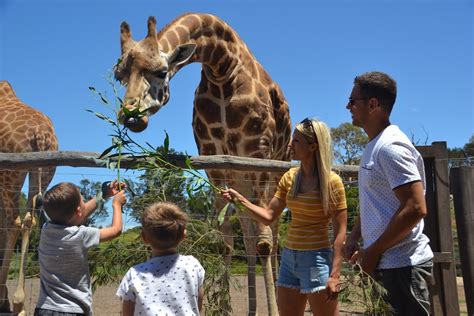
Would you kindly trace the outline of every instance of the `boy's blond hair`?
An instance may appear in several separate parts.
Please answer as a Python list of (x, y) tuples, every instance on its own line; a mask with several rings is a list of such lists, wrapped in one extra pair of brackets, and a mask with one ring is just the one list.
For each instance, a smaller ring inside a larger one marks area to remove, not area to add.
[(81, 200), (81, 196), (79, 188), (71, 182), (63, 182), (54, 186), (45, 193), (43, 200), (43, 206), (46, 213), (52, 222), (58, 224), (66, 225), (74, 214), (75, 211), (80, 204)]
[(147, 207), (142, 215), (141, 221), (142, 225), (142, 231), (153, 248), (162, 249), (175, 248), (183, 238), (188, 217), (186, 213), (181, 210), (176, 204), (168, 202), (158, 202)]

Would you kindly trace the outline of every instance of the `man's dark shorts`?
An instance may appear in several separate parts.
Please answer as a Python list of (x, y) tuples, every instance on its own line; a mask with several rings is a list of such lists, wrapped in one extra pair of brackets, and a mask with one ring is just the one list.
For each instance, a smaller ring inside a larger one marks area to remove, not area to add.
[(394, 315), (401, 315), (405, 316), (416, 315), (430, 315), (431, 310), (429, 292), (428, 286), (432, 283), (432, 270), (433, 266), (432, 259), (428, 261), (418, 265), (400, 268), (376, 270), (374, 274), (375, 279), (382, 283), (387, 292), (386, 301), (391, 305), (394, 310)]
[(78, 313), (68, 313), (55, 311), (44, 309), (36, 308), (34, 312), (34, 316), (81, 316), (86, 314)]

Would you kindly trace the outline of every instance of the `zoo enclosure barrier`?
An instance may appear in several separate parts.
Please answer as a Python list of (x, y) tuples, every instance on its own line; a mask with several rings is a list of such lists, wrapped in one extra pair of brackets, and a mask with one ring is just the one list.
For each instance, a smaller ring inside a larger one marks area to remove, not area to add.
[[(460, 313), (458, 298), (450, 210), (450, 195), (447, 147), (446, 142), (435, 142), (430, 146), (417, 146), (424, 160), (427, 186), (426, 190), (426, 199), (428, 210), (428, 215), (425, 220), (425, 232), (431, 240), (430, 244), (435, 255), (434, 260), (434, 283), (431, 287), (431, 295), (432, 311), (433, 315), (456, 315)], [(99, 153), (69, 152), (38, 152), (36, 153), (10, 154), (0, 154), (0, 169), (21, 169), (45, 166), (106, 167), (106, 162), (98, 159)], [(293, 165), (289, 162), (229, 156), (225, 155), (218, 155), (214, 156), (199, 156), (191, 157), (191, 165), (196, 169), (226, 169), (256, 171), (268, 171), (279, 172), (287, 170)], [(463, 249), (467, 253), (462, 256), (462, 270), (467, 272), (471, 280), (466, 291), (470, 291), (470, 296), (466, 295), (467, 300), (472, 300), (472, 273), (473, 259), (472, 236), (459, 236), (460, 242), (471, 241), (469, 250)], [(356, 176), (358, 167), (340, 165), (333, 168), (344, 176), (351, 177)], [(186, 167), (184, 162), (186, 158), (177, 154), (169, 157), (170, 162), (181, 167)], [(122, 160), (121, 168), (133, 168), (137, 161)], [(466, 233), (464, 229), (459, 229), (458, 234)], [(472, 189), (470, 208), (472, 212)], [(471, 220), (471, 228), (467, 231), (473, 232)]]
[(457, 230), (459, 245), (464, 287), (464, 291), (467, 305), (467, 310), (469, 315), (474, 315), (474, 166), (459, 166), (461, 167), (452, 168), (450, 173), (451, 191), (453, 195)]

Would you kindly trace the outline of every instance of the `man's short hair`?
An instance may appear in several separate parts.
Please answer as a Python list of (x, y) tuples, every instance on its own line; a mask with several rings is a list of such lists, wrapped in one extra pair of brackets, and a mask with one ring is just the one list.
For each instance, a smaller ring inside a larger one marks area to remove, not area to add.
[(175, 248), (183, 238), (188, 216), (175, 204), (168, 202), (159, 202), (153, 204), (146, 208), (141, 218), (142, 230), (153, 248), (162, 249)]
[(397, 89), (397, 85), (395, 80), (388, 75), (382, 72), (367, 72), (363, 74), (358, 76), (354, 78), (354, 83), (359, 89), (361, 97), (371, 98), (373, 97), (378, 99), (382, 107), (390, 114), (396, 99)]
[(79, 188), (74, 184), (67, 182), (63, 182), (54, 186), (45, 193), (43, 201), (44, 210), (52, 222), (59, 224), (66, 225), (70, 220), (81, 201), (81, 196)]

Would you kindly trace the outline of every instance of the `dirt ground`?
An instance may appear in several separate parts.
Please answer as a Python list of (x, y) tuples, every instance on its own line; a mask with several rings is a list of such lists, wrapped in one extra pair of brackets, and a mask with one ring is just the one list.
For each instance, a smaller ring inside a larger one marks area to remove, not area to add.
[[(120, 315), (121, 305), (119, 299), (115, 297), (117, 286), (100, 287), (94, 294), (93, 299), (93, 305), (94, 315), (99, 316)], [(247, 289), (246, 276), (237, 277), (242, 288), (240, 291), (231, 288), (231, 294), (233, 311), (233, 315), (246, 315), (248, 303), (246, 287)], [(26, 298), (25, 307), (28, 315), (33, 315), (33, 311), (38, 297), (39, 287), (39, 279), (27, 279), (25, 285)], [(267, 310), (265, 302), (265, 295), (263, 277), (257, 277), (257, 293), (258, 311), (258, 315), (267, 315)], [(459, 300), (461, 304), (461, 315), (467, 315), (467, 311), (464, 291), (462, 279), (458, 277), (458, 290)], [(356, 315), (350, 312), (350, 306), (340, 306), (341, 315)], [(8, 281), (10, 300), (13, 295), (15, 288), (16, 282), (12, 281)], [(304, 315), (312, 315), (308, 308)]]

